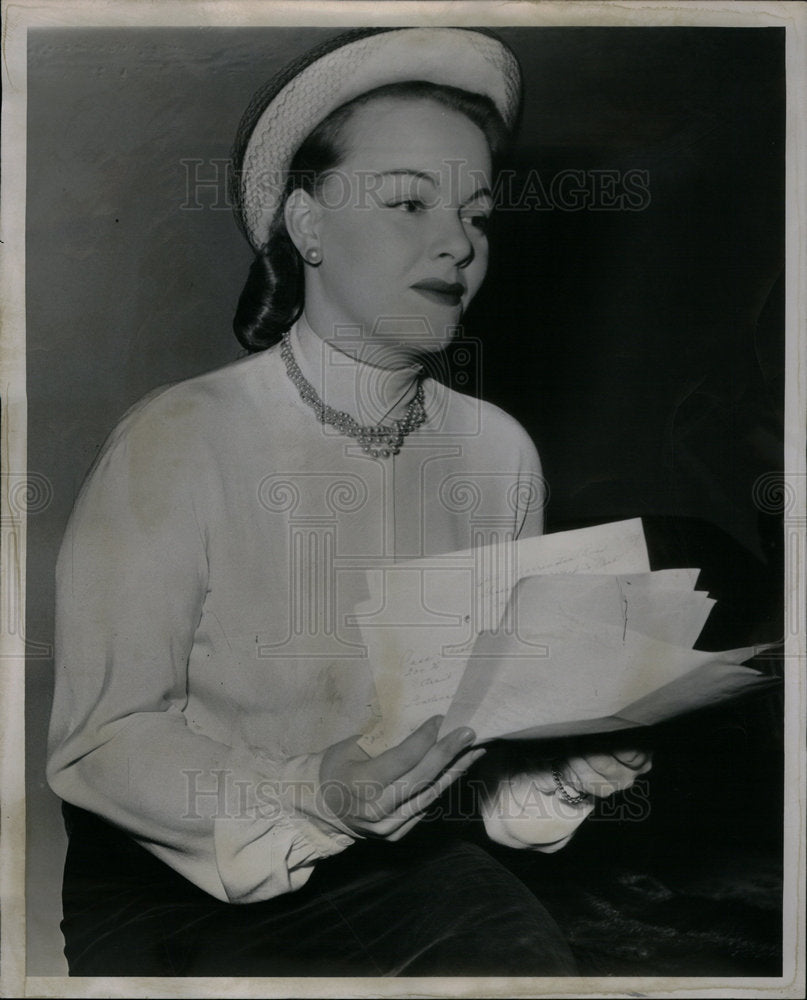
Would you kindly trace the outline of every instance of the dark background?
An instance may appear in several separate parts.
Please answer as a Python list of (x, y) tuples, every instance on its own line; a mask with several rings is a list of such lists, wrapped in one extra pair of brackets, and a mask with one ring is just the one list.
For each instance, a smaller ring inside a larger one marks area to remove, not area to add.
[[(639, 210), (564, 209), (539, 198), (524, 211), (503, 203), (494, 228), (491, 270), (465, 325), (472, 364), (458, 367), (471, 387), (517, 416), (536, 439), (550, 486), (548, 529), (644, 515), (654, 564), (703, 566), (702, 583), (722, 602), (703, 640), (716, 646), (778, 639), (782, 633), (781, 519), (775, 508), (755, 501), (754, 483), (782, 469), (784, 378), (784, 30), (777, 29), (635, 28), (499, 29), (523, 62), (526, 110), (513, 159), (516, 192), (534, 169), (547, 190), (560, 170), (579, 170), (589, 191), (593, 171), (645, 171), (649, 202)], [(53, 578), (56, 551), (76, 492), (102, 441), (128, 406), (156, 385), (207, 370), (238, 356), (230, 322), (251, 258), (225, 204), (224, 164), (238, 120), (253, 91), (277, 68), (334, 31), (323, 29), (212, 29), (37, 30), (29, 33), (27, 275), (29, 471), (50, 481), (53, 496), (29, 514), (27, 620), (29, 975), (61, 973), (58, 894), (64, 841), (57, 802), (44, 783), (44, 742), (50, 706)], [(781, 694), (774, 692), (662, 728), (654, 737), (656, 763), (643, 808), (593, 819), (561, 855), (516, 860), (554, 890), (574, 943), (590, 955), (590, 971), (686, 975), (777, 974), (781, 846)], [(200, 160), (199, 175), (220, 183), (188, 197), (188, 160)], [(652, 950), (647, 942), (661, 936), (668, 951)]]

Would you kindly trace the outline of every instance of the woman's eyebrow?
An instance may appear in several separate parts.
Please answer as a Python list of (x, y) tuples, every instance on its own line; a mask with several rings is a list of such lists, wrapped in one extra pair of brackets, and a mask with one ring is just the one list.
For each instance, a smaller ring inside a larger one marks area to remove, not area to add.
[[(440, 186), (436, 175), (423, 171), (407, 168), (398, 168), (377, 173), (376, 176), (382, 177), (385, 176), (408, 175), (427, 180), (436, 187)], [(493, 198), (491, 189), (488, 186), (484, 185), (478, 188), (467, 198), (462, 203), (463, 207), (476, 199), (484, 197)]]
[(493, 195), (491, 189), (486, 186), (481, 186), (476, 189), (472, 195), (465, 199), (462, 203), (463, 207), (468, 204), (479, 198), (486, 197), (493, 199)]
[(437, 187), (438, 182), (435, 175), (426, 172), (408, 168), (400, 168), (398, 169), (392, 169), (377, 173), (378, 177), (401, 175), (408, 175), (427, 180)]

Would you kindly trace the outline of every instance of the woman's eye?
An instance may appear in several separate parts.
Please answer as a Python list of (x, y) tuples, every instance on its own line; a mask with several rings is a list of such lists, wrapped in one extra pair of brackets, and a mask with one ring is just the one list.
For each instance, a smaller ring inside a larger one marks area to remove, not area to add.
[(422, 201), (415, 199), (406, 199), (400, 201), (392, 202), (389, 206), (407, 214), (413, 214), (426, 207)]
[(467, 224), (471, 225), (481, 233), (485, 233), (488, 231), (490, 220), (490, 216), (480, 213), (478, 214), (468, 214), (463, 217), (463, 221)]

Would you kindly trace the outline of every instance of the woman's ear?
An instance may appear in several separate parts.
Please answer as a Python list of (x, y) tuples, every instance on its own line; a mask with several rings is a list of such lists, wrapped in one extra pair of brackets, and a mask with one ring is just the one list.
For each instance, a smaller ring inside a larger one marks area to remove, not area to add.
[(307, 251), (313, 246), (318, 247), (320, 243), (319, 224), (322, 212), (322, 206), (313, 196), (300, 188), (296, 188), (289, 194), (284, 207), (284, 216), (287, 231), (298, 252), (304, 257)]

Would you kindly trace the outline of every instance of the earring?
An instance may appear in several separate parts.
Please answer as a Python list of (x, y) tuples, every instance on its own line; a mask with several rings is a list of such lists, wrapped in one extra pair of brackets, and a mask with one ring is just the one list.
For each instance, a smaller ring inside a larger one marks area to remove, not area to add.
[(305, 251), (304, 256), (305, 260), (310, 264), (317, 265), (321, 263), (322, 257), (321, 251), (316, 247), (310, 247)]

